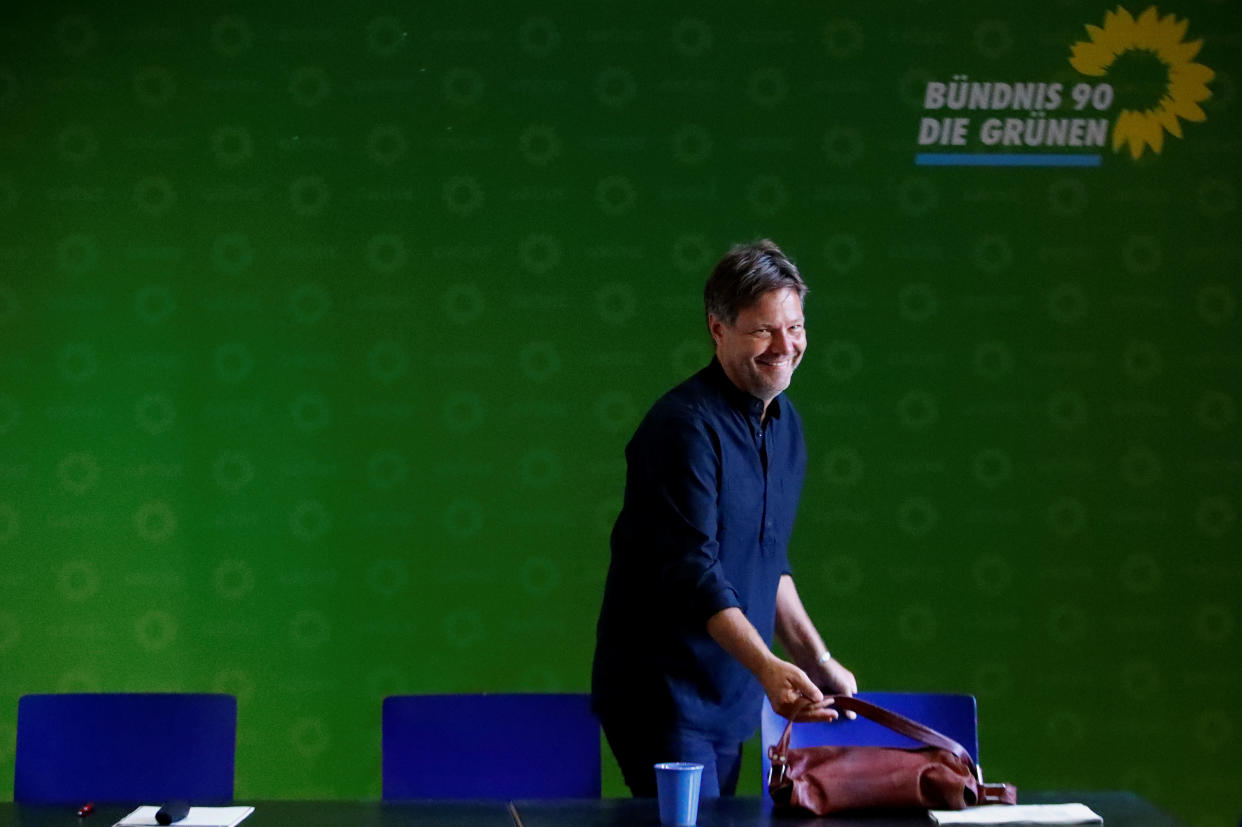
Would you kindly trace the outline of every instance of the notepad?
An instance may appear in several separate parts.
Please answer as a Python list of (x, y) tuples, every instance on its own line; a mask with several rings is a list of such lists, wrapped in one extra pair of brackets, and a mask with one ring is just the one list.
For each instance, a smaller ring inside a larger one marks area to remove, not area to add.
[(991, 805), (958, 810), (933, 810), (928, 812), (933, 822), (942, 825), (1086, 825), (1103, 824), (1103, 819), (1088, 807), (1079, 803), (1061, 804)]
[[(186, 817), (176, 822), (177, 827), (233, 827), (238, 824), (254, 811), (254, 806), (233, 806), (217, 807), (191, 806)], [(159, 827), (156, 816), (160, 806), (143, 805), (138, 807), (112, 826), (114, 827)]]

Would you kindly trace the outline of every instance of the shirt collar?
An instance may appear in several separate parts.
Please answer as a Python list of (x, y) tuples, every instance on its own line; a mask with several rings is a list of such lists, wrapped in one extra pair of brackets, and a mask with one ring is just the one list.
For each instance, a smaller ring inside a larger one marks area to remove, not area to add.
[[(714, 355), (706, 371), (712, 381), (722, 392), (727, 400), (732, 406), (745, 413), (757, 417), (763, 415), (763, 401), (737, 387), (728, 377), (718, 359)], [(779, 395), (767, 405), (767, 419), (779, 419), (781, 415), (781, 398)]]

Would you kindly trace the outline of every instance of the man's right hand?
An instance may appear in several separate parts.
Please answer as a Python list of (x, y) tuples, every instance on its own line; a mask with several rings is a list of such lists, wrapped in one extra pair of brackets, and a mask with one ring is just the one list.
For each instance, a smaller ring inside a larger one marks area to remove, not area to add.
[(821, 691), (801, 668), (775, 655), (739, 608), (730, 607), (714, 614), (707, 620), (707, 629), (712, 638), (741, 663), (758, 679), (775, 710), (788, 719), (809, 701), (811, 705), (797, 716), (800, 721), (833, 721), (839, 716)]
[(837, 720), (839, 712), (831, 706), (832, 700), (824, 695), (804, 671), (795, 665), (772, 655), (757, 676), (774, 710), (785, 718), (792, 718), (796, 713), (798, 721), (825, 722)]

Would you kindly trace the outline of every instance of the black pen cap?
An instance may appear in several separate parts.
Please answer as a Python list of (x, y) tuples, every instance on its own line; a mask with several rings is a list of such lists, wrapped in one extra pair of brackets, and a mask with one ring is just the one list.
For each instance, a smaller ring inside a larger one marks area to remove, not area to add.
[(157, 812), (155, 817), (158, 824), (163, 825), (169, 825), (186, 817), (189, 811), (189, 802), (182, 800), (173, 800), (163, 805)]

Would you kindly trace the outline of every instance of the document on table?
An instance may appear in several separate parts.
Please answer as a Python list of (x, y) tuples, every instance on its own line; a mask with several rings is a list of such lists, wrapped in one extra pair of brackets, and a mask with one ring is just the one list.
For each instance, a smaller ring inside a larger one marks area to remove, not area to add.
[[(233, 806), (215, 807), (191, 806), (187, 816), (174, 823), (180, 827), (234, 827), (254, 811), (254, 806)], [(148, 805), (138, 807), (112, 826), (114, 827), (159, 827), (155, 816), (161, 807)]]
[(933, 822), (940, 825), (1084, 825), (1103, 824), (1103, 819), (1088, 807), (1078, 803), (1061, 804), (999, 805), (988, 805), (959, 810), (930, 810), (929, 814)]

